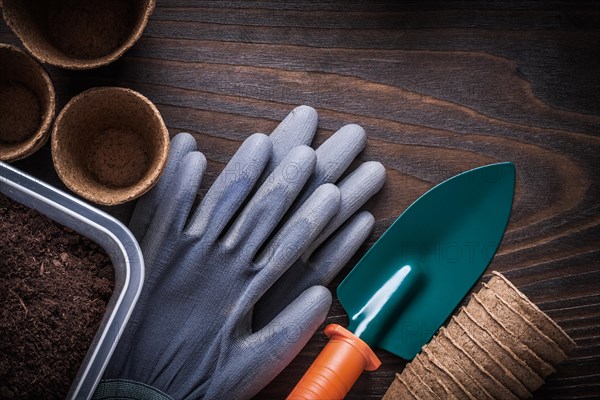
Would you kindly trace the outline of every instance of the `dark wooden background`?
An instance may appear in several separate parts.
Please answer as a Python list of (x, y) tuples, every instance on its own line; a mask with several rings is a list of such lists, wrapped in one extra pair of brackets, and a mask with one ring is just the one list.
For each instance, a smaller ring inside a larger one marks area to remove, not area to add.
[[(244, 139), (253, 132), (269, 132), (296, 104), (315, 106), (320, 116), (317, 142), (321, 142), (336, 129), (349, 122), (361, 124), (368, 132), (368, 145), (360, 159), (381, 161), (387, 167), (387, 182), (381, 193), (367, 206), (377, 218), (376, 228), (367, 245), (372, 244), (400, 213), (426, 189), (459, 172), (488, 163), (511, 160), (517, 166), (518, 180), (513, 212), (504, 241), (489, 270), (499, 270), (571, 334), (579, 346), (537, 394), (536, 398), (600, 398), (600, 277), (599, 252), (600, 14), (600, 3), (564, 2), (402, 3), (391, 1), (160, 1), (141, 40), (122, 59), (108, 67), (86, 72), (67, 72), (49, 68), (62, 106), (74, 94), (96, 85), (120, 85), (140, 91), (157, 104), (172, 134), (183, 130), (193, 133), (210, 163), (204, 191)], [(405, 361), (379, 350), (383, 365), (378, 371), (364, 374), (349, 395), (351, 399), (380, 398)], [(284, 398), (326, 341), (320, 331), (291, 365), (257, 398)], [(55, 183), (48, 146), (29, 159), (15, 164)], [(346, 323), (346, 317), (336, 301), (327, 322)], [(3, 23), (0, 27), (0, 43), (19, 43)]]

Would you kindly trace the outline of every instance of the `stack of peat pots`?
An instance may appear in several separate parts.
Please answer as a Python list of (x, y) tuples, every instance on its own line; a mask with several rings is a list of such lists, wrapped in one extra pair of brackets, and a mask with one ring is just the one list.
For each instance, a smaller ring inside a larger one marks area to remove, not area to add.
[(384, 400), (399, 399), (527, 399), (544, 383), (544, 379), (555, 371), (555, 366), (567, 358), (567, 354), (575, 348), (575, 342), (553, 321), (503, 276), (495, 271), (494, 276), (477, 294), (473, 294), (468, 304), (452, 317), (446, 328), (441, 328), (433, 338), (396, 378), (384, 396)]

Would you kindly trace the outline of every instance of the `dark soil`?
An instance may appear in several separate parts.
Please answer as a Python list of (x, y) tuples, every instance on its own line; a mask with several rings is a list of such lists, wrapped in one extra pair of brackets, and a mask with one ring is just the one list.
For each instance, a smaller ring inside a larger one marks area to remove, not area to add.
[(0, 194), (0, 399), (64, 399), (98, 328), (113, 289), (114, 281), (113, 269), (109, 258), (99, 246), (68, 228), (62, 226), (35, 211), (21, 205)]

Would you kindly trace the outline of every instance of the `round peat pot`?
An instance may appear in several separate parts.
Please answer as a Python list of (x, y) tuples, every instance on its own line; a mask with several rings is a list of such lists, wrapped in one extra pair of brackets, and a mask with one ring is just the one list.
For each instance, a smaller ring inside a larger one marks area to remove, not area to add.
[(149, 190), (157, 181), (166, 164), (169, 146), (169, 134), (158, 110), (147, 98), (132, 90), (115, 87), (101, 87), (88, 90), (71, 99), (58, 115), (52, 133), (52, 156), (55, 168), (59, 176), (69, 189), (92, 202), (105, 205), (116, 205), (135, 199)]
[(13, 46), (0, 44), (0, 160), (7, 161), (14, 161), (25, 157), (33, 153), (45, 144), (49, 135), (49, 128), (55, 112), (55, 92), (51, 81), (45, 69), (30, 56)]
[(42, 62), (68, 69), (90, 69), (109, 64), (124, 54), (140, 37), (155, 6), (155, 0), (28, 0), (0, 0), (5, 21), (32, 55)]

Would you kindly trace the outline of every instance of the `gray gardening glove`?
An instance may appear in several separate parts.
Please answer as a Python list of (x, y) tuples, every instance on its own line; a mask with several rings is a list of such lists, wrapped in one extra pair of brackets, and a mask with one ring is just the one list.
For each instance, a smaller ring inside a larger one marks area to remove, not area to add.
[[(306, 146), (288, 146), (285, 150), (278, 143), (293, 143), (288, 138), (311, 138), (317, 125), (314, 110), (305, 107), (295, 110), (278, 128), (271, 139), (257, 133), (246, 140), (207, 194), (192, 216), (188, 218), (205, 166), (204, 156), (195, 151), (195, 140), (185, 133), (173, 138), (170, 160), (165, 173), (155, 188), (138, 203), (130, 227), (140, 240), (147, 267), (145, 286), (132, 317), (107, 369), (104, 380), (95, 394), (95, 398), (163, 398), (168, 395), (175, 399), (220, 398), (249, 398), (267, 384), (301, 349), (325, 318), (330, 302), (330, 294), (322, 286), (312, 286), (295, 297), (271, 295), (272, 301), (286, 302), (275, 317), (263, 323), (260, 329), (252, 330), (253, 316), (257, 302), (281, 275), (305, 253), (340, 209), (340, 189), (331, 184), (316, 184), (311, 177), (319, 167), (315, 152)], [(270, 167), (274, 170), (265, 180), (262, 172)], [(349, 142), (344, 152), (357, 152)], [(285, 214), (291, 207), (296, 211)]]
[[(253, 326), (257, 330), (263, 327), (305, 290), (315, 285), (327, 286), (348, 262), (371, 233), (374, 223), (374, 218), (369, 211), (358, 211), (383, 186), (385, 179), (385, 169), (381, 163), (371, 161), (363, 163), (340, 181), (341, 176), (348, 171), (350, 165), (366, 145), (366, 135), (363, 128), (353, 123), (341, 128), (316, 149), (317, 165), (305, 188), (303, 197), (291, 208), (293, 212), (320, 185), (327, 183), (335, 183), (340, 191), (340, 208), (336, 214), (301, 256), (268, 291), (255, 306)], [(311, 145), (316, 130), (317, 116), (315, 109), (305, 106), (299, 106), (269, 135), (273, 145), (273, 159), (276, 166), (292, 148), (299, 145)], [(296, 129), (299, 120), (315, 129), (305, 129), (300, 132)]]

